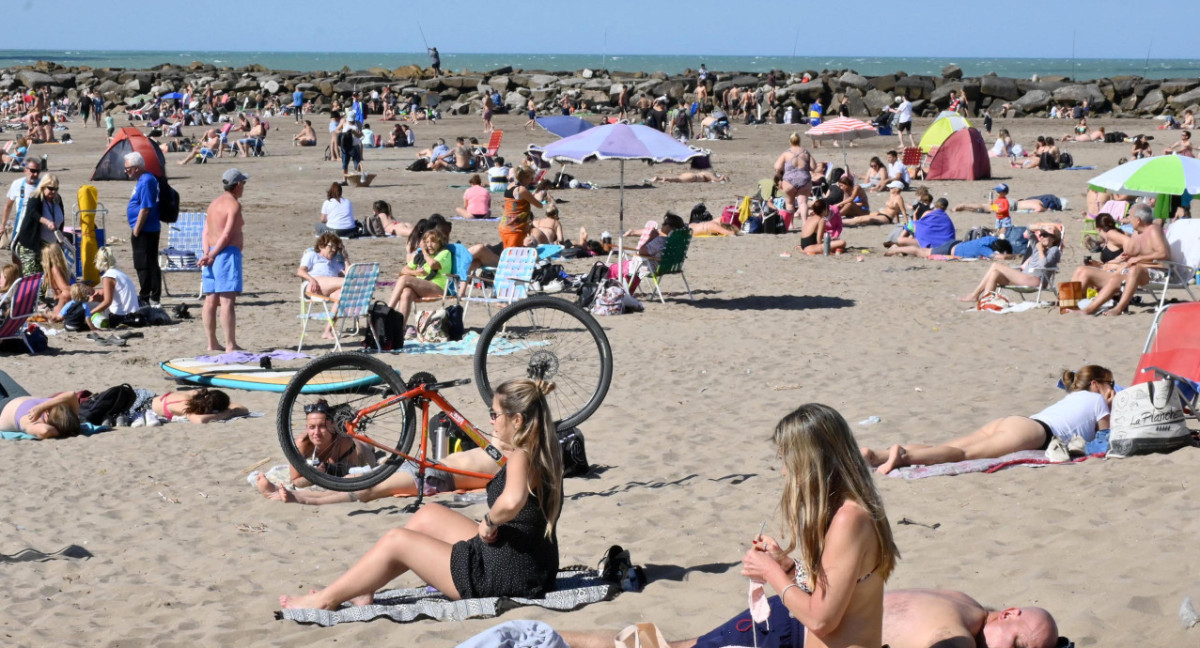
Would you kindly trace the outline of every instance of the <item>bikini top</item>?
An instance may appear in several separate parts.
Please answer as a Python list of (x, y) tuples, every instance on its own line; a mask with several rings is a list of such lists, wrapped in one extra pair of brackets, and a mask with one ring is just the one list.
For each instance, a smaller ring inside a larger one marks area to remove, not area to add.
[[(799, 588), (806, 593), (812, 595), (813, 591), (811, 587), (808, 583), (809, 579), (809, 575), (804, 565), (798, 560), (794, 560), (795, 568), (795, 572), (794, 581)], [(856, 584), (861, 583), (869, 579), (878, 567), (878, 565), (866, 574), (856, 580)]]

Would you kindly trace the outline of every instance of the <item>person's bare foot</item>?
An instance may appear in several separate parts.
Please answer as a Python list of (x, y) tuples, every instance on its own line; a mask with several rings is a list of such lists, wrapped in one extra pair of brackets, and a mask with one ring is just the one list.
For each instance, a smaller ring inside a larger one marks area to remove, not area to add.
[(907, 454), (901, 445), (896, 444), (890, 448), (887, 459), (875, 469), (879, 474), (886, 475), (894, 469), (902, 467), (906, 465)]
[(336, 610), (339, 606), (333, 603), (325, 601), (321, 591), (310, 591), (307, 595), (296, 597), (280, 596), (280, 607), (284, 609), (315, 609)]
[(967, 211), (966, 210), (966, 206), (961, 204), (959, 205), (954, 206), (952, 211), (957, 212)]
[(373, 594), (365, 594), (360, 596), (352, 598), (347, 602), (354, 606), (360, 606), (369, 605), (373, 604)]
[(237, 351), (245, 351), (245, 349), (235, 344), (234, 345), (226, 346), (224, 350), (227, 353), (231, 353)]
[(1125, 314), (1126, 311), (1124, 309), (1118, 310), (1114, 308), (1101, 313), (1101, 315), (1106, 317), (1113, 316), (1119, 316)]
[(965, 303), (974, 302), (978, 302), (978, 297), (970, 295), (965, 295), (957, 298), (957, 301)]
[(220, 353), (225, 350), (220, 346), (211, 344), (207, 346), (207, 351)]
[(882, 464), (885, 460), (879, 454), (868, 447), (860, 447), (860, 453), (872, 468), (876, 467)]
[(282, 488), (276, 486), (269, 481), (266, 476), (260, 473), (257, 477), (256, 481), (256, 485), (260, 493), (265, 497), (269, 499), (276, 499), (276, 492)]

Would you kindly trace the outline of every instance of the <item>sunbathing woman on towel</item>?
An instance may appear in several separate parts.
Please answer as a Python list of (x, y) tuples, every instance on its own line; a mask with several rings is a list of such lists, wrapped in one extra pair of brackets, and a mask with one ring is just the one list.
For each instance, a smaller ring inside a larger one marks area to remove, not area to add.
[(79, 405), (78, 395), (74, 392), (64, 392), (49, 398), (41, 398), (33, 397), (4, 372), (0, 370), (0, 431), (24, 433), (43, 439), (72, 437), (80, 432)]
[[(327, 587), (299, 597), (280, 596), (280, 605), (285, 608), (336, 609), (347, 600), (359, 605), (370, 604), (375, 591), (410, 570), (452, 600), (501, 596), (541, 597), (553, 588), (560, 563), (555, 528), (562, 507), (562, 455), (545, 395), (553, 389), (553, 383), (517, 379), (508, 381), (497, 387), (490, 411), (497, 442), (509, 457), (487, 488), (488, 509), (480, 522), (435, 503), (426, 504), (401, 528), (387, 532), (359, 561)], [(883, 579), (877, 579), (880, 597)]]
[[(272, 484), (265, 475), (260, 474), (257, 479), (257, 487), (264, 497), (286, 502), (315, 505), (356, 502), (367, 502), (385, 497), (402, 496), (413, 496), (417, 495), (416, 478), (418, 466), (407, 460), (396, 473), (377, 485), (360, 491), (344, 492), (301, 490), (290, 489)], [(490, 480), (429, 468), (425, 474), (424, 495), (430, 495), (458, 490), (473, 490), (485, 488)], [(500, 467), (481, 447), (450, 454), (440, 462), (445, 466), (459, 470), (495, 475)]]
[(1060, 379), (1069, 393), (1058, 402), (1031, 416), (1008, 416), (994, 420), (967, 436), (938, 445), (893, 445), (886, 453), (866, 447), (861, 448), (862, 455), (882, 475), (896, 468), (912, 465), (929, 465), (984, 458), (997, 458), (1017, 451), (1046, 449), (1055, 437), (1068, 444), (1075, 436), (1091, 442), (1098, 429), (1108, 429), (1111, 402), (1115, 393), (1112, 372), (1096, 365), (1086, 365), (1077, 372), (1065, 371)]
[[(228, 394), (220, 390), (202, 388), (191, 392), (168, 392), (151, 400), (151, 408), (156, 420), (160, 418), (169, 421), (179, 418), (185, 419), (192, 423), (203, 424), (247, 415), (250, 411), (244, 406), (231, 402)], [(156, 425), (147, 417), (145, 423), (151, 425)], [(133, 425), (138, 425), (134, 420)]]

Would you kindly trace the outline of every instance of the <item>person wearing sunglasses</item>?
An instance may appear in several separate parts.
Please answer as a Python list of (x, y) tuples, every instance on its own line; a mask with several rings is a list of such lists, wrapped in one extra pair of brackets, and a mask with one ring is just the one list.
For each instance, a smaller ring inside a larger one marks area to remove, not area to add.
[[(23, 176), (12, 182), (6, 194), (6, 201), (2, 216), (0, 216), (0, 235), (8, 231), (9, 227), (10, 217), (14, 218), (14, 231), (15, 231), (24, 212), (27, 201), (35, 195), (41, 172), (40, 161), (31, 159), (25, 164)], [(15, 236), (9, 248), (15, 249)]]
[[(305, 431), (295, 442), (297, 449), (314, 463), (316, 469), (331, 475), (342, 476), (349, 474), (349, 469), (356, 467), (377, 465), (374, 453), (370, 446), (338, 432), (335, 427), (333, 417), (333, 409), (323, 399), (305, 406)], [(292, 466), (289, 472), (293, 486), (302, 487), (312, 485)]]

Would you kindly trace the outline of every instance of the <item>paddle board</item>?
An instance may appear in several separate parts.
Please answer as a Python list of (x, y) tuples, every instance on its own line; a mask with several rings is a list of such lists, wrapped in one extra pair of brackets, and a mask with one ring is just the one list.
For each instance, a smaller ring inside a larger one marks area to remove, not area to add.
[[(160, 363), (160, 368), (174, 378), (199, 385), (253, 391), (283, 392), (298, 370), (267, 370), (255, 365), (241, 364), (216, 364), (200, 361), (193, 358), (180, 358)], [(334, 376), (318, 376), (308, 382), (300, 392), (306, 394), (323, 393), (367, 387), (381, 383), (379, 376), (365, 374), (353, 380), (335, 380)]]

